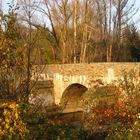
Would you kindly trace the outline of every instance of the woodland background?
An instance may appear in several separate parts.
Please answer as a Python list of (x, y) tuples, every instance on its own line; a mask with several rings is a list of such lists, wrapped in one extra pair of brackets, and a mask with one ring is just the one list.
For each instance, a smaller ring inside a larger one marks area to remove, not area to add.
[[(31, 64), (65, 63), (74, 63), (107, 62), (122, 62), (139, 61), (140, 36), (136, 24), (133, 20), (133, 18), (137, 13), (139, 9), (136, 8), (135, 1), (127, 0), (60, 0), (20, 0), (16, 2), (12, 1), (9, 5), (9, 9), (7, 15), (3, 12), (1, 6), (0, 19), (1, 23), (0, 36), (0, 52), (1, 58), (0, 62), (3, 62), (6, 57), (7, 53), (12, 58), (11, 63), (15, 64), (13, 57), (25, 63), (29, 60)], [(19, 54), (20, 59), (17, 58)]]

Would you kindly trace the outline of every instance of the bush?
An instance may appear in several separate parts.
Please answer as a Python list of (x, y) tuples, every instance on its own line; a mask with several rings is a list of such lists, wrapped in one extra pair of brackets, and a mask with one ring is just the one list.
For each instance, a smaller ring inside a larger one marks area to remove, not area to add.
[(88, 130), (90, 135), (93, 135), (98, 133), (102, 135), (103, 134), (104, 136), (104, 133), (108, 134), (106, 138), (107, 140), (111, 140), (130, 139), (134, 138), (135, 139), (139, 139), (140, 137), (140, 125), (139, 121), (140, 115), (140, 107), (139, 103), (140, 97), (140, 89), (138, 76), (135, 75), (134, 71), (130, 71), (132, 72), (123, 72), (123, 77), (118, 81), (116, 81), (115, 85), (109, 85), (90, 90), (84, 95), (83, 100), (84, 105), (85, 109), (85, 115), (84, 128)]
[(26, 125), (22, 120), (20, 116), (19, 105), (14, 102), (10, 102), (4, 103), (0, 102), (0, 139), (15, 139), (20, 140), (24, 139), (28, 137), (28, 131), (26, 127)]
[(115, 128), (110, 129), (108, 136), (107, 135), (106, 140), (113, 140), (111, 139), (116, 140), (121, 140), (119, 139), (124, 140), (139, 140), (140, 138), (140, 124), (139, 119), (137, 122), (135, 119), (134, 124), (133, 122), (129, 128), (123, 126), (113, 129)]
[(46, 131), (46, 134), (45, 139), (50, 140), (59, 140), (57, 139), (64, 140), (85, 140), (86, 138), (86, 131), (85, 131), (81, 129), (77, 129), (74, 127), (70, 125), (64, 124), (54, 124), (50, 125), (50, 123), (46, 128), (45, 133)]

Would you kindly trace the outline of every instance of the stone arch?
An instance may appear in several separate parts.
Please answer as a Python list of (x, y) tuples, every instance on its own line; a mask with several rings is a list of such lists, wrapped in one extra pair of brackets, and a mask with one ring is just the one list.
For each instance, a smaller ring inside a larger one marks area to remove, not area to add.
[(65, 89), (62, 94), (62, 97), (60, 103), (64, 108), (65, 110), (65, 112), (73, 112), (77, 111), (82, 110), (81, 107), (80, 100), (82, 96), (88, 89), (87, 87), (81, 84), (77, 83), (74, 83), (70, 85), (66, 88)]

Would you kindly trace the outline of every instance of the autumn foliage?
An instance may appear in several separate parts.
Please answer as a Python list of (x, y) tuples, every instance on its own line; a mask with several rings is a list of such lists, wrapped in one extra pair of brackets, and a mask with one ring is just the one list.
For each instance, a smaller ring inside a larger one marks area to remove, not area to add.
[[(90, 136), (96, 135), (97, 133), (104, 136), (104, 132), (106, 140), (111, 140), (130, 139), (136, 139), (136, 140), (140, 138), (140, 108), (139, 104), (140, 96), (140, 91), (139, 80), (134, 71), (129, 71), (131, 72), (123, 72), (123, 76), (116, 84), (99, 87), (101, 89), (93, 89), (89, 91), (88, 90), (84, 99), (85, 101), (85, 111), (84, 128), (88, 131)], [(114, 97), (112, 93), (116, 93)]]
[(10, 102), (4, 103), (0, 102), (0, 139), (13, 139), (17, 140), (21, 139), (21, 140), (26, 138), (28, 134), (28, 131), (26, 127), (26, 123), (23, 122), (21, 118), (19, 109), (19, 105), (14, 102)]

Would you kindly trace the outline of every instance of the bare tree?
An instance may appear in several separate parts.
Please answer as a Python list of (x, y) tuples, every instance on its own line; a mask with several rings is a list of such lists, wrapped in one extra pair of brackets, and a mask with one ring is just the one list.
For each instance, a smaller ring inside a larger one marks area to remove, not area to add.
[(32, 36), (33, 26), (32, 22), (33, 24), (33, 17), (36, 10), (36, 9), (33, 8), (36, 7), (37, 2), (36, 1), (36, 0), (33, 1), (29, 0), (19, 0), (18, 3), (20, 5), (21, 13), (19, 16), (24, 22), (25, 26), (27, 26), (28, 31), (27, 36), (27, 40), (25, 40), (25, 44), (24, 47), (26, 47), (26, 60), (27, 58), (26, 67), (26, 95), (25, 93), (24, 97), (28, 103), (29, 96), (31, 89), (31, 82), (30, 84), (31, 80), (31, 70), (32, 66), (31, 61), (31, 50), (33, 49), (34, 41), (35, 41), (33, 37)]
[[(40, 8), (39, 5), (37, 9), (45, 15), (50, 24), (49, 26), (50, 32), (53, 36), (57, 45), (52, 47), (56, 55), (59, 53), (61, 57), (63, 63), (80, 62), (82, 63), (87, 62), (91, 59), (90, 61), (105, 61), (109, 62), (114, 61), (120, 61), (119, 57), (120, 55), (122, 43), (122, 31), (125, 25), (129, 23), (131, 18), (137, 11), (134, 7), (134, 2), (130, 4), (130, 0), (100, 0), (102, 1), (96, 0), (56, 0), (53, 1), (49, 0), (43, 0), (43, 3)], [(92, 54), (89, 56), (88, 54)]]
[(114, 0), (112, 5), (115, 9), (113, 20), (114, 27), (113, 31), (114, 29), (114, 41), (116, 41), (117, 45), (117, 50), (118, 54), (116, 54), (117, 58), (114, 59), (120, 61), (121, 61), (119, 57), (120, 56), (122, 55), (119, 55), (123, 53), (121, 53), (122, 39), (122, 29), (123, 29), (125, 25), (129, 24), (130, 21), (133, 16), (137, 13), (138, 9), (136, 9), (134, 8), (135, 4), (135, 2), (134, 0), (131, 4), (130, 1), (131, 0)]

